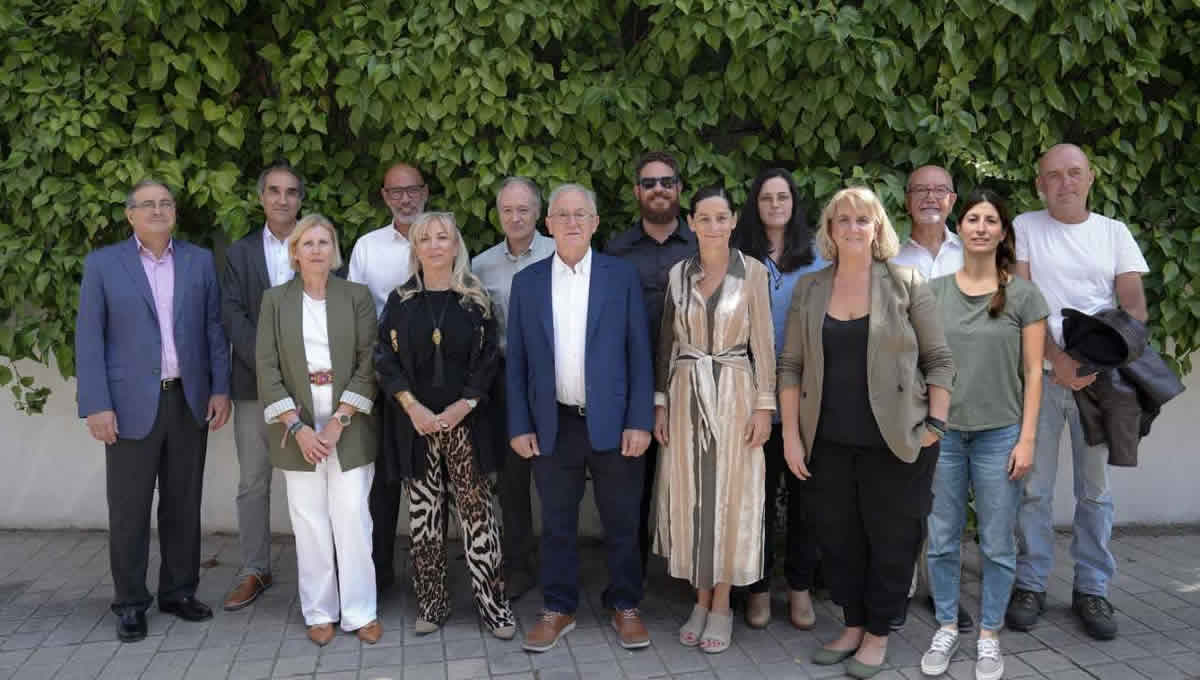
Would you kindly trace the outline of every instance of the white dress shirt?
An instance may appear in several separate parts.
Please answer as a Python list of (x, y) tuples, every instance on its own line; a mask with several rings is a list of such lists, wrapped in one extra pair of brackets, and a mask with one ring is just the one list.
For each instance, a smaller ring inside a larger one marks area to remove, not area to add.
[(910, 237), (905, 242), (896, 256), (891, 259), (892, 263), (913, 267), (927, 280), (955, 273), (963, 266), (963, 246), (958, 236), (945, 227), (945, 238), (938, 252), (934, 254)]
[(586, 406), (585, 361), (587, 313), (589, 297), (591, 248), (573, 268), (565, 264), (556, 252), (551, 263), (552, 272), (551, 287), (554, 339), (557, 401), (564, 404)]
[(411, 245), (408, 239), (390, 223), (359, 238), (353, 249), (350, 261), (348, 276), (349, 281), (367, 285), (374, 299), (377, 317), (381, 316), (388, 297), (393, 290), (407, 281), (411, 277), (410, 261)]
[(285, 237), (283, 241), (276, 237), (267, 225), (263, 227), (263, 237), (264, 251), (269, 281), (272, 287), (280, 285), (292, 279), (295, 272), (292, 270)]

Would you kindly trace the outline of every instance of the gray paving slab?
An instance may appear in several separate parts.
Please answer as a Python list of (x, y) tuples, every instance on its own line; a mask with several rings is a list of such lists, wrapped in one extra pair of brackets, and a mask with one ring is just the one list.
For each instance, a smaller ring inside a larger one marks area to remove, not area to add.
[[(380, 598), (380, 617), (386, 633), (377, 645), (367, 645), (341, 630), (327, 647), (319, 648), (308, 641), (296, 590), (295, 551), (290, 539), (277, 538), (273, 546), (275, 584), (258, 602), (238, 612), (223, 612), (219, 600), (236, 579), (237, 537), (217, 535), (203, 537), (203, 555), (214, 556), (217, 565), (203, 569), (198, 596), (215, 607), (214, 620), (191, 624), (149, 609), (150, 637), (133, 645), (117, 642), (109, 602), (111, 583), (107, 561), (107, 538), (103, 533), (0, 531), (0, 680), (251, 680), (278, 678), (317, 680), (503, 680), (679, 678), (692, 680), (845, 678), (840, 667), (818, 667), (809, 662), (814, 649), (840, 631), (841, 610), (827, 601), (817, 601), (818, 623), (813, 631), (797, 631), (788, 624), (782, 586), (773, 600), (775, 618), (765, 630), (752, 630), (736, 617), (732, 645), (724, 654), (710, 655), (677, 644), (677, 626), (691, 612), (690, 589), (666, 575), (661, 561), (653, 562), (642, 612), (653, 642), (649, 649), (629, 651), (619, 647), (602, 604), (605, 570), (601, 546), (585, 542), (581, 558), (583, 584), (577, 629), (546, 654), (522, 652), (519, 641), (538, 616), (540, 593), (536, 588), (513, 605), (519, 621), (517, 640), (499, 641), (486, 632), (474, 614), (465, 563), (453, 552), (450, 561), (453, 616), (439, 632), (418, 637), (411, 628), (416, 612), (405, 553), (398, 556), (398, 586)], [(1031, 633), (1002, 632), (1007, 678), (1118, 679), (1200, 677), (1200, 533), (1154, 536), (1141, 533), (1114, 537), (1113, 546), (1119, 565), (1110, 593), (1121, 632), (1116, 641), (1092, 641), (1070, 610), (1072, 572), (1067, 533), (1056, 536), (1056, 562), (1048, 590), (1049, 610)], [(915, 603), (905, 628), (889, 640), (888, 664), (878, 680), (920, 679), (919, 660), (935, 627), (931, 613)], [(977, 613), (979, 588), (977, 549), (972, 545), (964, 556), (963, 604)], [(946, 677), (952, 680), (974, 678), (974, 636), (968, 636)], [(152, 546), (149, 575), (157, 574), (157, 546)]]

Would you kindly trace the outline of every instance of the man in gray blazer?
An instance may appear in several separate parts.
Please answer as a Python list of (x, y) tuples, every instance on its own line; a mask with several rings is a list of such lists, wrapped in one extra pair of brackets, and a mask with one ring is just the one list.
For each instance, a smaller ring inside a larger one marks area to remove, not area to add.
[(261, 302), (265, 290), (291, 280), (293, 275), (286, 242), (295, 227), (304, 194), (304, 180), (285, 162), (278, 162), (265, 168), (258, 177), (257, 189), (266, 219), (265, 225), (232, 244), (227, 251), (222, 280), (222, 323), (232, 343), (233, 365), (234, 433), (239, 465), (237, 506), (242, 564), (235, 586), (225, 599), (224, 609), (233, 612), (249, 605), (272, 584), (270, 557), (270, 495), (272, 468), (268, 455), (271, 439), (257, 392), (255, 364), (255, 341)]
[(126, 215), (133, 228), (133, 237), (90, 253), (85, 262), (76, 327), (76, 352), (79, 416), (85, 418), (91, 435), (106, 445), (106, 469), (110, 532), (110, 560), (115, 594), (112, 609), (118, 616), (117, 635), (125, 643), (147, 636), (145, 611), (153, 600), (145, 584), (150, 538), (150, 516), (156, 483), (159, 489), (158, 527), (162, 558), (158, 584), (159, 610), (193, 622), (212, 618), (211, 609), (195, 599), (200, 564), (200, 512), (207, 432), (221, 428), (229, 417), (229, 353), (219, 314), (220, 295), (211, 251), (171, 238), (175, 222), (175, 201), (166, 185), (146, 179), (134, 186), (126, 201)]

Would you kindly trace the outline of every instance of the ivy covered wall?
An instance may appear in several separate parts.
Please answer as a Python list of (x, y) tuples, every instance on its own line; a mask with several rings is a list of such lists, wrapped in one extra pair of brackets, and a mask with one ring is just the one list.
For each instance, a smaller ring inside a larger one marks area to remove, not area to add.
[(432, 207), (456, 211), (474, 252), (497, 239), (494, 186), (506, 174), (526, 174), (545, 186), (571, 179), (597, 189), (605, 232), (623, 228), (632, 217), (631, 164), (641, 151), (660, 147), (679, 153), (690, 187), (721, 180), (741, 199), (752, 176), (766, 165), (790, 167), (812, 207), (847, 182), (868, 183), (882, 195), (903, 229), (902, 188), (907, 171), (927, 161), (947, 165), (961, 193), (984, 181), (1010, 193), (1018, 210), (1039, 207), (1032, 188), (1036, 157), (1053, 142), (1073, 141), (1088, 150), (1097, 174), (1092, 209), (1128, 221), (1152, 268), (1146, 282), (1157, 340), (1182, 362), (1200, 343), (1200, 51), (1200, 5), (1194, 0), (873, 0), (869, 3), (798, 0), (275, 0), (5, 0), (0, 9), (0, 385), (10, 385), (18, 407), (39, 411), (46, 392), (15, 372), (15, 360), (55, 361), (65, 376), (73, 374), (73, 321), (83, 258), (89, 250), (128, 236), (121, 200), (132, 183), (150, 174), (177, 189), (181, 234), (216, 248), (263, 222), (252, 184), (264, 163), (286, 156), (310, 183), (304, 211), (322, 211), (339, 225), (345, 242), (387, 220), (378, 192), (382, 170), (396, 159), (417, 163), (433, 186)]

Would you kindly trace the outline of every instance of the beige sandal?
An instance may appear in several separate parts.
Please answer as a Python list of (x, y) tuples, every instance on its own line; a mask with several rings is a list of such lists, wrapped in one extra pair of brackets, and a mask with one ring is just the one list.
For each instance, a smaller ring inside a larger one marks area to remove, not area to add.
[(789, 614), (792, 625), (798, 629), (809, 630), (815, 625), (816, 619), (813, 603), (810, 591), (789, 590)]
[(687, 647), (694, 647), (700, 644), (700, 639), (705, 627), (709, 611), (698, 604), (693, 607), (692, 612), (688, 620), (679, 630), (679, 643)]
[(700, 647), (705, 653), (714, 654), (723, 652), (730, 647), (732, 631), (732, 611), (721, 614), (710, 611), (700, 642)]

